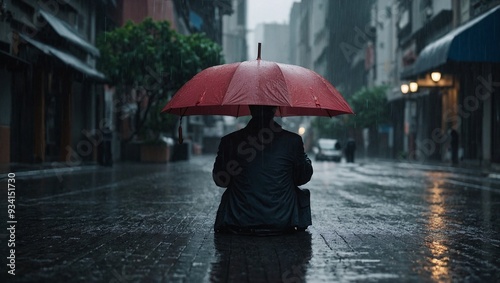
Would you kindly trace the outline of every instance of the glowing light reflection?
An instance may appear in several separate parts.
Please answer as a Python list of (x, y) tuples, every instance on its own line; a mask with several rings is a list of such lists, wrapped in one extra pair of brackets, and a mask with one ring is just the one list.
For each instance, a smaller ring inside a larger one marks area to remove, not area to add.
[(445, 244), (447, 241), (447, 237), (444, 231), (446, 231), (446, 220), (442, 217), (446, 214), (445, 198), (442, 186), (444, 182), (443, 173), (430, 173), (430, 178), (433, 182), (432, 187), (427, 190), (428, 196), (427, 200), (430, 206), (430, 212), (428, 216), (427, 227), (430, 234), (429, 236), (430, 240), (426, 242), (426, 247), (428, 248), (432, 255), (427, 261), (431, 264), (430, 271), (433, 279), (437, 281), (450, 281), (449, 266), (450, 259), (447, 255), (450, 249)]

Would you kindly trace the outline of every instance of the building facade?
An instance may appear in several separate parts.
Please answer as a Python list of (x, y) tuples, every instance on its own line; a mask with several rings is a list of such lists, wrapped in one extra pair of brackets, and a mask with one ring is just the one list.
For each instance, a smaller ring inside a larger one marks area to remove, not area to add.
[[(328, 1), (327, 13), (328, 47), (325, 58), (327, 62), (326, 77), (343, 95), (347, 99), (360, 90), (368, 85), (370, 81), (369, 76), (370, 71), (373, 65), (373, 52), (368, 52), (370, 45), (373, 51), (373, 45), (376, 35), (375, 29), (372, 25), (371, 14), (374, 1), (370, 0), (366, 1), (360, 0), (351, 1), (343, 0), (338, 0), (334, 1)], [(352, 128), (340, 139), (345, 140), (349, 137), (355, 139), (357, 144), (357, 151), (360, 156), (371, 156), (375, 154), (378, 148), (378, 136), (376, 131), (366, 129)], [(366, 56), (371, 54), (371, 59)]]
[[(256, 42), (262, 43), (262, 60), (274, 61), (280, 63), (289, 63), (289, 24), (267, 23), (257, 25), (255, 32), (255, 36)], [(257, 54), (256, 53), (251, 59), (257, 59)]]
[(450, 139), (449, 134), (452, 129), (459, 133), (459, 158), (465, 162), (483, 164), (498, 163), (500, 155), (498, 147), (499, 141), (498, 100), (495, 94), (495, 84), (498, 80), (500, 57), (497, 49), (500, 43), (500, 33), (496, 27), (500, 26), (500, 1), (400, 1), (400, 14), (398, 39), (401, 50), (401, 60), (403, 70), (399, 76), (404, 82), (415, 82), (419, 89), (414, 92), (408, 92), (409, 103), (406, 108), (409, 135), (406, 148), (411, 156), (418, 160), (432, 159), (447, 162), (451, 157)]
[(94, 67), (100, 55), (99, 50), (94, 46), (97, 28), (96, 11), (106, 6), (106, 1), (68, 1), (45, 4), (39, 1), (4, 1), (0, 4), (0, 58), (0, 78), (2, 87), (0, 91), (0, 104), (2, 108), (0, 124), (1, 163), (52, 163), (56, 166), (74, 166), (86, 161), (96, 160), (98, 142), (92, 133), (101, 126), (102, 116), (98, 111), (100, 102), (98, 98), (101, 93), (100, 88), (105, 81), (105, 76)]
[[(322, 76), (326, 78), (328, 62), (326, 58), (329, 50), (329, 39), (327, 13), (329, 2), (324, 0), (308, 1), (295, 2), (292, 6), (289, 23), (290, 29), (289, 48), (290, 52), (289, 56), (291, 64), (298, 65), (313, 70)], [(291, 128), (297, 131), (303, 138), (306, 150), (312, 149), (315, 139), (319, 138), (318, 134), (313, 131), (311, 123), (315, 117), (296, 117), (283, 119), (290, 125), (295, 125)]]
[(289, 63), (295, 65), (300, 65), (300, 54), (298, 50), (300, 43), (300, 29), (301, 25), (300, 20), (301, 9), (302, 2), (294, 2), (291, 9), (289, 19), (289, 29), (290, 33), (289, 38)]
[[(197, 1), (148, 0), (144, 1), (123, 0), (75, 1), (26, 1), (1, 0), (0, 5), (0, 107), (0, 164), (23, 163), (52, 163), (56, 166), (73, 166), (88, 162), (100, 161), (103, 141), (111, 139), (113, 146), (113, 160), (121, 159), (123, 136), (134, 131), (132, 117), (135, 111), (140, 111), (136, 103), (129, 103), (110, 85), (105, 77), (96, 67), (100, 54), (95, 45), (96, 37), (101, 33), (122, 25), (129, 20), (138, 22), (149, 16), (156, 20), (169, 20), (173, 28), (182, 33), (204, 32), (211, 39), (222, 45), (222, 16), (232, 12), (231, 1), (218, 1), (203, 6)], [(184, 128), (191, 129), (193, 134), (203, 135), (203, 122), (195, 122)]]
[(232, 5), (234, 9), (234, 13), (223, 16), (223, 31), (222, 35), (223, 39), (223, 51), (225, 62), (228, 63), (246, 61), (247, 59), (248, 48), (246, 39), (247, 31), (247, 0), (233, 0)]

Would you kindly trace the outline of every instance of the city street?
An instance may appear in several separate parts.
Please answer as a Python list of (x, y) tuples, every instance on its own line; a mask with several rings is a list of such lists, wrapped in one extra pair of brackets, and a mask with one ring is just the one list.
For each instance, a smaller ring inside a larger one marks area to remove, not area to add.
[(407, 282), (500, 282), (500, 181), (496, 174), (450, 167), (380, 161), (356, 160), (355, 164), (313, 161), (314, 173), (311, 181), (303, 187), (311, 190), (312, 224), (306, 232), (292, 235), (269, 237), (214, 235), (212, 226), (223, 189), (216, 187), (211, 178), (214, 155), (194, 156), (190, 160), (166, 164), (119, 163), (112, 167), (85, 167), (72, 171), (25, 176), (18, 171), (15, 180), (15, 276), (10, 274), (8, 240), (12, 238), (7, 217), (7, 175), (1, 178), (4, 227), (0, 236), (3, 248), (1, 282), (357, 282), (362, 281)]

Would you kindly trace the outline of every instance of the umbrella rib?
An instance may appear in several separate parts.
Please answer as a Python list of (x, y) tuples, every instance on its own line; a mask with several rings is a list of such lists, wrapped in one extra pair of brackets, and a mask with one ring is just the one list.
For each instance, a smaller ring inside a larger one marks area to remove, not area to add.
[[(322, 83), (326, 86), (328, 87), (327, 81), (326, 83), (325, 81), (326, 79), (322, 77), (322, 76), (317, 73), (313, 72), (316, 76), (320, 78)], [(338, 99), (339, 98), (334, 95), (335, 101), (336, 99), (338, 103), (342, 103), (342, 101)], [(347, 108), (352, 111), (352, 110), (348, 104), (347, 103)], [(345, 110), (343, 111), (346, 112), (347, 115), (347, 112)], [(330, 117), (332, 117), (331, 115)], [(321, 109), (321, 106), (320, 107)]]
[(237, 63), (233, 63), (238, 65), (235, 69), (231, 76), (231, 78), (227, 86), (226, 92), (225, 93), (221, 100), (221, 101), (220, 105), (224, 105), (226, 101), (225, 100), (231, 85), (232, 85), (233, 81), (235, 77), (235, 75), (238, 70), (244, 62), (241, 62)]
[(185, 107), (184, 111), (181, 115), (181, 118), (184, 116), (187, 111), (189, 107)]
[[(322, 109), (321, 105), (318, 100), (318, 99), (315, 94), (311, 93), (312, 98), (316, 101), (315, 102), (316, 106), (320, 108), (321, 109)], [(313, 74), (320, 79), (321, 82), (328, 88), (327, 84), (324, 82), (321, 76), (313, 71), (312, 72)], [(328, 110), (327, 111), (327, 112), (331, 119), (331, 116)]]
[[(282, 70), (281, 71), (281, 67), (279, 63), (276, 63), (277, 66), (279, 71), (280, 72), (283, 79), (284, 83), (286, 87), (287, 93), (290, 93), (290, 91), (288, 87), (288, 84), (286, 82), (285, 76)], [(291, 105), (292, 105), (290, 101), (289, 102), (289, 97), (287, 96), (285, 96), (286, 99), (288, 104)]]

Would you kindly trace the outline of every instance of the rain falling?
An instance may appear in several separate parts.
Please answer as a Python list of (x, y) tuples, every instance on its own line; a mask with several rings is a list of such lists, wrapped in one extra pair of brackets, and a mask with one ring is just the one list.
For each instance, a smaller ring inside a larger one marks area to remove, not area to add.
[(500, 282), (500, 51), (500, 0), (203, 0), (0, 0), (0, 181), (3, 215), (1, 282)]

